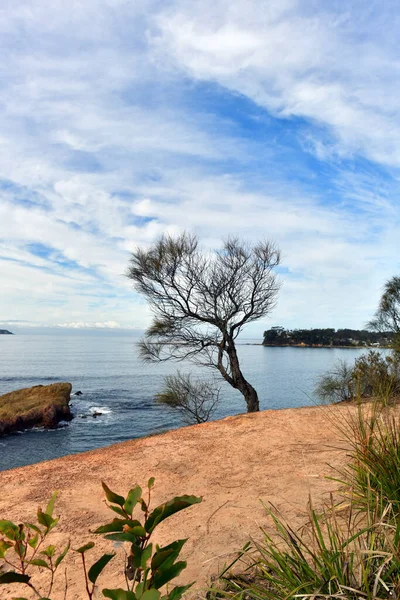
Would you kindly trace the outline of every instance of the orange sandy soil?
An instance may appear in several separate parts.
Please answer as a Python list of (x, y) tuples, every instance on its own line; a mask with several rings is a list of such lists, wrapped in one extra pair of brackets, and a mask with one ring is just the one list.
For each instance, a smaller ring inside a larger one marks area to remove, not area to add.
[[(321, 504), (336, 484), (325, 477), (346, 461), (345, 445), (333, 422), (355, 408), (348, 406), (334, 406), (265, 411), (257, 414), (230, 417), (223, 420), (184, 428), (161, 435), (127, 442), (105, 448), (0, 473), (0, 518), (19, 520), (33, 520), (37, 506), (45, 506), (53, 491), (60, 490), (55, 512), (61, 519), (51, 539), (53, 543), (62, 545), (72, 536), (74, 548), (93, 538), (97, 546), (90, 552), (93, 562), (105, 551), (112, 549), (112, 543), (92, 534), (88, 531), (110, 520), (113, 514), (106, 508), (100, 483), (102, 479), (115, 491), (125, 494), (136, 482), (144, 486), (151, 475), (157, 479), (153, 495), (153, 506), (181, 493), (203, 496), (203, 502), (175, 515), (160, 525), (154, 540), (162, 544), (181, 538), (190, 538), (182, 552), (189, 565), (179, 579), (179, 583), (197, 580), (197, 588), (204, 588), (211, 577), (217, 573), (251, 537), (260, 538), (260, 526), (269, 528), (269, 521), (259, 499), (273, 503), (291, 522), (300, 527), (306, 520), (306, 504), (311, 493), (315, 507)], [(68, 567), (68, 599), (80, 600), (85, 598), (82, 574), (77, 553), (71, 553), (63, 564)], [(115, 557), (99, 579), (99, 588), (123, 585), (123, 561)], [(29, 598), (34, 597), (15, 586), (2, 586), (0, 598), (9, 599), (19, 594)], [(64, 599), (64, 569), (58, 574), (59, 584), (53, 589), (52, 600)]]

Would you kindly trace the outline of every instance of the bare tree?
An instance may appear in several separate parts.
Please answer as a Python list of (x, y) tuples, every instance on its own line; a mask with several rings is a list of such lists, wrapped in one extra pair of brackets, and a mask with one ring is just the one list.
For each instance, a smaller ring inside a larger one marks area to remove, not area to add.
[(249, 412), (259, 411), (258, 393), (245, 378), (241, 370), (235, 342), (243, 327), (267, 315), (275, 305), (279, 285), (273, 270), (280, 263), (280, 253), (271, 242), (261, 242), (251, 246), (235, 238), (227, 239), (221, 250), (210, 253), (199, 250), (197, 237), (185, 233), (177, 237), (164, 236), (147, 249), (138, 248), (132, 255), (127, 276), (134, 281), (135, 288), (146, 297), (154, 313), (154, 320), (141, 343), (141, 355), (145, 360), (156, 361), (173, 360), (177, 361), (188, 360), (217, 369), (228, 383), (243, 394)]
[(175, 375), (166, 376), (164, 390), (156, 396), (157, 401), (170, 407), (178, 410), (182, 415), (186, 423), (202, 423), (208, 421), (215, 410), (219, 400), (220, 394), (220, 388), (216, 385), (214, 381), (207, 381), (200, 379), (193, 380), (191, 374), (184, 374), (178, 371)]

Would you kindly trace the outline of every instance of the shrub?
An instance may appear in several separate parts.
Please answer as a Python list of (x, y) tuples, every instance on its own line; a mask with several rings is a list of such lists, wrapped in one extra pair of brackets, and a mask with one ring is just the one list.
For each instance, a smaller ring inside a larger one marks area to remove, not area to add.
[(400, 435), (399, 420), (389, 408), (385, 407), (380, 403), (375, 403), (371, 406), (359, 406), (356, 414), (349, 414), (338, 421), (337, 426), (340, 430), (350, 449), (350, 464), (341, 471), (338, 481), (349, 488), (352, 504), (362, 511), (377, 510), (381, 515), (390, 503), (391, 511), (396, 517), (400, 516)]
[(334, 402), (349, 400), (359, 398), (379, 397), (385, 403), (392, 397), (400, 394), (400, 353), (394, 352), (386, 356), (377, 351), (370, 351), (356, 359), (352, 367), (343, 361), (339, 361), (333, 370), (320, 377), (315, 392), (323, 401)]
[[(275, 509), (266, 507), (274, 527), (274, 537), (263, 531), (263, 541), (245, 547), (236, 560), (224, 570), (217, 585), (209, 592), (209, 599), (217, 597), (263, 600), (297, 600), (330, 598), (358, 600), (364, 598), (372, 600), (396, 598), (400, 590), (400, 557), (398, 551), (399, 535), (391, 527), (371, 513), (365, 525), (361, 527), (356, 513), (345, 514), (333, 504), (325, 512), (319, 513), (310, 508), (310, 521), (300, 534), (284, 520)], [(232, 573), (232, 566), (240, 567), (239, 573)]]
[(315, 392), (319, 398), (326, 402), (338, 402), (352, 399), (356, 393), (353, 369), (344, 361), (338, 361), (336, 365), (332, 371), (324, 375), (319, 380)]
[[(146, 499), (138, 485), (131, 489), (125, 497), (111, 491), (105, 483), (102, 484), (109, 508), (119, 516), (93, 532), (97, 534), (104, 534), (105, 539), (130, 544), (130, 551), (126, 555), (125, 573), (126, 579), (126, 589), (102, 589), (103, 597), (113, 600), (160, 600), (161, 594), (160, 589), (180, 574), (186, 566), (186, 562), (177, 560), (183, 546), (187, 540), (177, 540), (163, 547), (154, 544), (150, 541), (158, 524), (170, 516), (194, 504), (201, 502), (201, 498), (190, 496), (176, 497), (150, 511), (151, 491), (154, 484), (154, 477), (148, 481)], [(39, 509), (37, 513), (37, 522), (16, 524), (8, 520), (0, 520), (0, 558), (4, 562), (0, 567), (0, 584), (7, 585), (17, 583), (24, 584), (34, 592), (35, 596), (44, 600), (49, 600), (52, 592), (57, 570), (70, 549), (70, 542), (60, 551), (53, 545), (44, 546), (47, 537), (57, 524), (60, 518), (52, 517), (56, 496), (54, 493), (45, 511)], [(86, 555), (95, 545), (92, 541), (74, 550), (81, 555), (85, 582), (85, 595), (91, 600), (96, 592), (96, 582), (101, 572), (114, 557), (114, 553), (105, 554), (87, 570)], [(35, 587), (32, 572), (35, 568), (46, 569), (50, 575), (45, 596)], [(183, 594), (192, 584), (170, 588), (162, 600), (179, 600)], [(140, 507), (143, 514), (142, 522), (132, 515), (136, 507)]]
[(183, 374), (179, 372), (177, 374), (166, 377), (164, 390), (156, 396), (157, 401), (179, 411), (187, 424), (207, 422), (214, 412), (219, 401), (220, 393), (220, 388), (216, 385), (214, 381), (206, 381), (202, 379), (193, 380), (190, 374)]

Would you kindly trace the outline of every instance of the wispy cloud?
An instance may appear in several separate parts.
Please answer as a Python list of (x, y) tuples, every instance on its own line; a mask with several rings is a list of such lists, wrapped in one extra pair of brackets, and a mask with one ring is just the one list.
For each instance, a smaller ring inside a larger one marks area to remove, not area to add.
[(16, 1), (0, 8), (0, 88), (0, 309), (3, 320), (78, 327), (91, 325), (145, 327), (151, 314), (123, 276), (131, 251), (137, 244), (148, 244), (163, 232), (194, 231), (212, 248), (231, 232), (250, 239), (273, 238), (284, 251), (283, 289), (273, 320), (288, 326), (362, 326), (374, 310), (383, 281), (398, 270), (400, 119), (398, 108), (398, 30), (400, 11), (391, 3), (317, 4), (311, 0), (247, 1), (207, 0), (197, 5), (190, 1), (121, 0), (64, 4), (59, 0)]

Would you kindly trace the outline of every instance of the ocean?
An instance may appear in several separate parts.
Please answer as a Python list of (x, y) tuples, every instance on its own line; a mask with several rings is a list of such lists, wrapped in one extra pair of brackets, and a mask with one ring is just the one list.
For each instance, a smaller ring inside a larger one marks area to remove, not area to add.
[[(74, 392), (81, 391), (82, 395), (72, 397), (72, 408), (75, 418), (69, 425), (55, 430), (33, 430), (0, 437), (0, 470), (8, 469), (85, 451), (179, 427), (183, 424), (180, 415), (170, 408), (157, 404), (153, 396), (162, 389), (164, 376), (173, 373), (179, 367), (181, 371), (197, 373), (203, 376), (212, 375), (213, 371), (182, 363), (143, 364), (138, 357), (137, 337), (128, 332), (118, 333), (101, 331), (54, 335), (36, 334), (0, 335), (0, 395), (16, 389), (60, 381), (72, 382)], [(365, 350), (358, 349), (296, 348), (268, 348), (259, 344), (260, 340), (243, 340), (239, 343), (238, 350), (244, 374), (258, 391), (261, 410), (299, 407), (317, 403), (313, 393), (318, 377), (333, 367), (336, 361), (344, 359), (351, 362)], [(217, 419), (244, 412), (246, 408), (242, 395), (221, 380), (221, 401), (213, 418)], [(93, 413), (102, 413), (95, 418)]]

